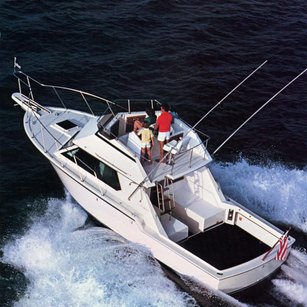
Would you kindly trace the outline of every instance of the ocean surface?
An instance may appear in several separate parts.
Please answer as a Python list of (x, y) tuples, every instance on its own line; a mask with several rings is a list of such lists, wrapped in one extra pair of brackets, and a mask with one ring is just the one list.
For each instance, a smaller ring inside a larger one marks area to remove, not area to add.
[(199, 124), (198, 128), (210, 136), (209, 149), (212, 153), (234, 130), (284, 86), (307, 67), (307, 5), (305, 0), (281, 1), (246, 0), (230, 1), (177, 1), (173, 0), (115, 1), (58, 1), (44, 0), (30, 1), (0, 0), (0, 7), (0, 161), (1, 165), (0, 188), (0, 306), (292, 306), (307, 306), (307, 73), (302, 76), (274, 99), (225, 144), (215, 155), (211, 170), (225, 193), (284, 230), (291, 228), (291, 233), (297, 240), (286, 264), (261, 288), (239, 297), (231, 297), (220, 292), (193, 286), (184, 287), (179, 277), (173, 279), (154, 259), (146, 248), (127, 241), (111, 231), (96, 225), (65, 190), (50, 165), (31, 144), (23, 130), (23, 112), (13, 105), (10, 95), (19, 89), (13, 75), (13, 58), (17, 57), (24, 71), (42, 83), (73, 87), (102, 96), (110, 100), (124, 99), (154, 98), (172, 105), (183, 119), (193, 125), (248, 75), (264, 61), (269, 61)]

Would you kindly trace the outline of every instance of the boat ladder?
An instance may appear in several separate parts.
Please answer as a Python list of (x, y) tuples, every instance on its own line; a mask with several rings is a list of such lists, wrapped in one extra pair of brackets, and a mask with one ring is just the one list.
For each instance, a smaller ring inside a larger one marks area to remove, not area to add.
[(172, 180), (168, 177), (166, 176), (161, 184), (161, 182), (156, 182), (156, 189), (157, 193), (158, 207), (160, 210), (160, 214), (162, 215), (167, 213), (171, 213), (172, 211), (175, 207), (175, 201), (173, 188), (173, 184)]

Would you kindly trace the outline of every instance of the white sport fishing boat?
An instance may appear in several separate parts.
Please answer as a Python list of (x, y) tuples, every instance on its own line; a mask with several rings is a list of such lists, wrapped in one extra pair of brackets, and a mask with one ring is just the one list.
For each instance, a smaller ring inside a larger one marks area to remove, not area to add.
[[(18, 80), (19, 92), (12, 93), (12, 99), (25, 111), (24, 120), (24, 128), (27, 135), (36, 148), (48, 159), (66, 188), (76, 201), (92, 216), (103, 224), (128, 240), (142, 244), (149, 248), (156, 259), (188, 279), (227, 293), (234, 293), (259, 283), (278, 269), (286, 259), (295, 240), (262, 218), (223, 194), (221, 188), (213, 177), (209, 168), (212, 159), (207, 149), (208, 137), (178, 118), (174, 118), (170, 142), (165, 147), (165, 163), (157, 162), (149, 163), (140, 161), (141, 141), (133, 129), (133, 120), (145, 118), (145, 111), (131, 111), (131, 101), (129, 101), (127, 110), (111, 101), (82, 91), (63, 87), (42, 84), (24, 73), (15, 58), (14, 73)], [(47, 98), (52, 102), (52, 97), (46, 96), (39, 98), (34, 93), (34, 88), (49, 90), (53, 92), (62, 106), (58, 107), (51, 106), (51, 102), (46, 104)], [(65, 99), (76, 104), (81, 101), (86, 104), (87, 112), (66, 108)], [(95, 98), (106, 109), (103, 114), (95, 115), (91, 106)], [(159, 157), (159, 142), (156, 141), (152, 150), (153, 158)], [(156, 109), (155, 113), (158, 117), (161, 111)], [(70, 94), (80, 96), (72, 99)], [(153, 105), (156, 101), (149, 101)]]

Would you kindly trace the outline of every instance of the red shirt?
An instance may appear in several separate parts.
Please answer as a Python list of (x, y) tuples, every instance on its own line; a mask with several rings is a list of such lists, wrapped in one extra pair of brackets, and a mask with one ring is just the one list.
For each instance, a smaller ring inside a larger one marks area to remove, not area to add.
[(159, 116), (157, 120), (158, 128), (159, 132), (169, 132), (170, 130), (172, 119), (172, 115), (168, 112), (162, 112), (160, 116)]

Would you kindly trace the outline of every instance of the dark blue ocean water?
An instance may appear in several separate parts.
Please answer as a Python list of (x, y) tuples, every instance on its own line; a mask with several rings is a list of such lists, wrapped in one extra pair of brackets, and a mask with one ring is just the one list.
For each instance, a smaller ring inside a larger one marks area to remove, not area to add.
[(92, 228), (76, 232), (72, 230), (92, 221), (66, 193), (51, 167), (32, 146), (23, 130), (23, 113), (13, 105), (10, 95), (17, 90), (17, 84), (12, 75), (13, 57), (17, 57), (25, 72), (44, 83), (77, 88), (97, 94), (111, 100), (120, 99), (154, 98), (173, 105), (185, 120), (193, 124), (259, 65), (266, 59), (267, 64), (228, 98), (198, 126), (211, 137), (208, 148), (212, 151), (245, 120), (289, 81), (307, 67), (307, 5), (304, 0), (284, 1), (187, 1), (166, 0), (162, 1), (27, 1), (1, 0), (0, 5), (0, 129), (1, 164), (0, 247), (0, 306), (177, 306), (194, 306), (196, 296), (199, 304), (226, 306), (230, 305), (281, 306), (307, 306), (307, 168), (307, 97), (306, 74), (299, 79), (278, 96), (219, 150), (212, 165), (212, 171), (226, 193), (260, 215), (284, 229), (292, 226), (292, 235), (297, 238), (295, 249), (280, 272), (261, 290), (236, 299), (206, 290), (180, 290), (151, 259), (146, 249), (124, 241), (115, 234), (104, 229)]

